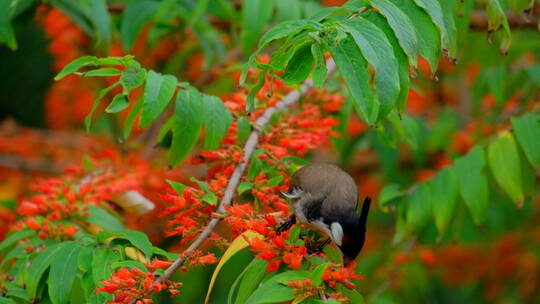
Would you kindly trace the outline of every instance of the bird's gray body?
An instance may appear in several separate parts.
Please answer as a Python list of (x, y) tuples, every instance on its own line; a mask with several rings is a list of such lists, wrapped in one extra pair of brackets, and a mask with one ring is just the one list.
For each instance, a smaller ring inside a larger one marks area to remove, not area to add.
[(339, 223), (345, 214), (356, 216), (356, 210), (358, 199), (358, 192), (356, 184), (351, 176), (335, 165), (320, 163), (313, 163), (302, 168), (294, 174), (287, 196), (293, 198), (299, 198), (294, 203), (295, 214), (301, 222), (306, 223), (328, 235), (336, 244), (340, 245), (343, 237), (343, 228)]

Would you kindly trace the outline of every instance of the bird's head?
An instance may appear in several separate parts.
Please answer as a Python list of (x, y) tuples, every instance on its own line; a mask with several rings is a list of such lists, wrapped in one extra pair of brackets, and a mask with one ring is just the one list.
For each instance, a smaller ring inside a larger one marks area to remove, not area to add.
[(342, 230), (341, 244), (337, 244), (344, 256), (344, 262), (346, 263), (353, 261), (360, 252), (362, 250), (365, 240), (367, 217), (369, 212), (371, 201), (370, 197), (366, 197), (363, 203), (360, 217), (354, 212), (350, 212), (343, 215), (342, 216), (339, 222), (340, 226), (338, 230)]
[(359, 217), (355, 214), (350, 214), (345, 217), (340, 222), (343, 232), (343, 236), (341, 239), (341, 244), (337, 246), (343, 254), (344, 258), (344, 262), (347, 263), (355, 259), (358, 255), (362, 249), (364, 244), (365, 238), (365, 226), (360, 223)]

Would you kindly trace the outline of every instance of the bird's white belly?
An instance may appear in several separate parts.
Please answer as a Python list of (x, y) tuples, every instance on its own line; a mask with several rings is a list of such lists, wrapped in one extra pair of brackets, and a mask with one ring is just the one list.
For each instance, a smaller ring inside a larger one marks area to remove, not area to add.
[(309, 221), (304, 213), (304, 207), (303, 205), (305, 201), (301, 200), (294, 204), (295, 214), (299, 220), (299, 221), (324, 234), (332, 239), (336, 244), (341, 244), (341, 237), (336, 238), (336, 236), (332, 234), (330, 227), (325, 222), (324, 224), (323, 218), (313, 221)]

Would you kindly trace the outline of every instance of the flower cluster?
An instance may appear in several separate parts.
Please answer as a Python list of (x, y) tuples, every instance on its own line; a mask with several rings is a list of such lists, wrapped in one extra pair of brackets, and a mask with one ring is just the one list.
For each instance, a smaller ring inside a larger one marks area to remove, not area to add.
[(200, 250), (195, 250), (187, 254), (183, 254), (184, 259), (184, 263), (180, 269), (183, 271), (188, 271), (189, 268), (191, 268), (199, 266), (204, 266), (212, 264), (218, 262), (218, 259), (213, 253), (205, 254)]
[(289, 238), (289, 233), (276, 234), (275, 232), (272, 232), (267, 235), (267, 239), (263, 240), (259, 238), (254, 238), (248, 242), (252, 251), (257, 253), (255, 257), (268, 261), (267, 272), (274, 272), (279, 268), (282, 262), (286, 264), (292, 269), (299, 270), (305, 254), (308, 252), (304, 245), (298, 246), (295, 244), (291, 244), (288, 242)]
[(314, 286), (312, 280), (306, 278), (301, 280), (293, 281), (288, 282), (287, 285), (294, 288), (294, 294), (296, 298), (303, 298), (305, 299), (314, 297), (318, 296), (321, 292), (324, 292), (324, 287), (322, 286)]
[(133, 300), (137, 300), (137, 303), (151, 304), (153, 302), (148, 293), (150, 290), (155, 293), (166, 290), (170, 293), (172, 297), (177, 296), (180, 292), (179, 290), (183, 283), (166, 280), (154, 283), (156, 276), (155, 274), (151, 272), (145, 272), (137, 268), (128, 269), (126, 268), (120, 268), (111, 276), (109, 280), (102, 280), (101, 283), (104, 286), (97, 289), (97, 293), (109, 293), (114, 295), (114, 300), (110, 303), (129, 303)]
[(207, 203), (202, 200), (205, 194), (203, 191), (194, 187), (187, 187), (183, 192), (181, 196), (176, 194), (166, 194), (161, 197), (170, 205), (160, 213), (160, 216), (171, 216), (168, 222), (169, 229), (166, 235), (182, 235), (182, 242), (186, 242), (196, 236), (204, 226), (207, 221), (211, 219), (212, 212), (215, 211), (215, 206)]
[(338, 283), (343, 284), (346, 288), (351, 289), (355, 289), (355, 284), (348, 280), (357, 279), (363, 279), (363, 276), (359, 275), (355, 273), (355, 267), (354, 263), (347, 267), (340, 265), (330, 265), (325, 271), (323, 275), (323, 279), (331, 288), (335, 289)]

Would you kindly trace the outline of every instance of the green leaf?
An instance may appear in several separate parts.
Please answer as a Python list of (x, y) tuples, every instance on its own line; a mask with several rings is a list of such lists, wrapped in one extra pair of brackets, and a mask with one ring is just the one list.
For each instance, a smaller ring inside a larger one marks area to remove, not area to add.
[(141, 128), (147, 126), (155, 120), (163, 111), (167, 106), (172, 98), (176, 90), (177, 81), (175, 77), (171, 75), (164, 75), (150, 70), (147, 75), (146, 83), (144, 93), (144, 99), (140, 123)]
[(379, 104), (375, 99), (373, 92), (370, 85), (370, 75), (367, 69), (367, 63), (354, 40), (349, 37), (341, 41), (328, 41), (329, 49), (332, 56), (351, 94), (354, 107), (361, 118), (365, 120), (368, 124), (373, 125), (377, 118)]
[(457, 32), (454, 20), (454, 12), (449, 9), (451, 8), (444, 4), (443, 0), (414, 0), (417, 5), (425, 9), (425, 10), (429, 15), (434, 24), (437, 26), (440, 31), (442, 40), (442, 48), (448, 52), (447, 56), (454, 61), (456, 60), (457, 52)]
[(378, 202), (380, 207), (383, 211), (388, 212), (388, 207), (391, 203), (391, 202), (400, 197), (403, 195), (399, 185), (395, 184), (391, 184), (386, 186), (381, 190), (381, 191), (378, 198)]
[(17, 231), (9, 233), (9, 234), (0, 244), (0, 253), (13, 245), (14, 245), (19, 241), (21, 240), (32, 236), (35, 235), (35, 231), (26, 229), (22, 229), (22, 230)]
[(288, 85), (299, 83), (305, 80), (309, 75), (312, 69), (313, 65), (313, 58), (310, 44), (298, 49), (288, 63), (282, 77), (283, 81)]
[(169, 180), (167, 179), (166, 181), (173, 189), (178, 195), (182, 195), (183, 193), (183, 192), (187, 186), (181, 183), (175, 181)]
[(398, 73), (399, 69), (397, 60), (394, 55), (392, 48), (385, 34), (375, 25), (366, 19), (361, 18), (359, 19), (349, 19), (343, 23), (345, 30), (351, 35), (362, 52), (364, 57), (375, 69), (375, 87), (380, 104), (379, 119), (384, 118), (395, 106), (400, 89)]
[(407, 208), (406, 211), (406, 224), (409, 231), (415, 233), (420, 231), (427, 223), (430, 217), (431, 213), (431, 196), (430, 189), (426, 183), (422, 183), (417, 186), (415, 191), (407, 198), (406, 203)]
[(511, 41), (511, 32), (507, 17), (505, 11), (506, 5), (506, 1), (504, 1), (504, 5), (500, 0), (487, 0), (486, 3), (487, 6), (486, 9), (488, 17), (488, 32), (493, 32), (499, 29), (502, 24), (504, 30), (503, 33), (503, 37), (501, 43), (501, 53), (506, 55)]
[(309, 20), (292, 20), (283, 22), (273, 27), (263, 35), (259, 41), (258, 48), (262, 49), (272, 41), (284, 38), (289, 37), (305, 29), (316, 30), (322, 30), (323, 28), (319, 23)]
[[(5, 296), (10, 297), (17, 298), (22, 300), (26, 303), (30, 303), (31, 301), (30, 297), (29, 296), (24, 288), (18, 285), (13, 282), (8, 281), (4, 281), (5, 286), (7, 286), (7, 291), (5, 295)], [(15, 303), (17, 302), (12, 302)]]
[(283, 302), (291, 300), (295, 297), (294, 293), (294, 289), (279, 283), (278, 281), (285, 282), (302, 279), (308, 276), (310, 273), (304, 272), (296, 274), (296, 272), (289, 271), (281, 274), (276, 275), (267, 281), (254, 291), (248, 299), (243, 304), (252, 304), (275, 303)]
[(123, 230), (124, 236), (121, 237), (124, 238), (131, 242), (131, 244), (142, 251), (145, 255), (147, 260), (149, 260), (153, 254), (153, 246), (151, 242), (149, 241), (148, 236), (144, 233), (139, 231), (129, 230)]
[(439, 232), (439, 235), (443, 235), (447, 228), (456, 210), (457, 204), (458, 203), (459, 189), (458, 180), (456, 172), (455, 172), (452, 167), (442, 169), (437, 175), (436, 177), (429, 182), (431, 197), (431, 205), (435, 219), (435, 223)]
[[(238, 292), (236, 296), (235, 304), (240, 304), (244, 303), (251, 294), (257, 287), (260, 283), (266, 273), (266, 269), (268, 262), (264, 260), (257, 259), (253, 259), (251, 263), (247, 266), (240, 278)], [(232, 303), (232, 293), (234, 289), (231, 288), (229, 295), (229, 302), (227, 303)]]
[(521, 170), (521, 166), (517, 146), (512, 135), (508, 132), (503, 132), (496, 141), (489, 146), (488, 151), (488, 157), (490, 166), (496, 181), (507, 194), (515, 204), (519, 205), (523, 203), (524, 197)]
[(129, 66), (133, 64), (137, 64), (137, 63), (134, 59), (134, 55), (124, 55), (126, 56), (118, 57), (114, 57), (108, 56), (110, 57), (97, 58), (97, 65), (102, 66)]
[(101, 287), (101, 280), (107, 280), (111, 275), (113, 271), (112, 264), (120, 260), (120, 255), (118, 251), (112, 249), (101, 247), (97, 247), (94, 251), (92, 262), (92, 277), (95, 287)]
[(68, 64), (55, 76), (54, 80), (59, 80), (70, 74), (77, 72), (80, 68), (87, 66), (93, 66), (97, 65), (97, 58), (94, 56), (83, 56), (73, 61)]
[(251, 127), (250, 122), (248, 118), (244, 116), (242, 116), (237, 119), (237, 140), (243, 143), (247, 140), (251, 131)]
[(158, 247), (155, 247), (154, 245), (153, 251), (154, 249), (154, 254), (157, 255), (165, 257), (170, 260), (176, 260), (180, 255), (177, 253), (168, 252)]
[(476, 225), (483, 225), (487, 215), (489, 188), (487, 178), (482, 172), (482, 171), (486, 164), (486, 161), (483, 148), (476, 146), (467, 155), (456, 160), (455, 164), (456, 172), (458, 176), (460, 194), (469, 210)]
[(301, 10), (301, 4), (299, 0), (276, 0), (277, 16), (277, 20), (281, 21), (290, 20), (296, 20), (301, 18), (302, 11)]
[(126, 119), (124, 124), (123, 135), (124, 140), (128, 138), (130, 136), (135, 120), (137, 116), (140, 112), (142, 108), (143, 104), (143, 98), (139, 98), (135, 103), (129, 113)]
[(49, 275), (48, 286), (48, 290), (51, 301), (56, 304), (64, 303), (68, 303), (72, 287), (76, 276), (78, 256), (81, 251), (82, 247), (78, 244), (74, 242), (69, 242), (69, 245), (64, 246), (57, 254), (52, 263)]
[(88, 208), (89, 214), (86, 220), (87, 222), (95, 224), (103, 228), (108, 231), (120, 231), (124, 229), (122, 222), (116, 217), (111, 214), (105, 210), (95, 205), (88, 204)]
[(400, 136), (400, 140), (404, 141), (415, 151), (418, 147), (418, 139), (420, 135), (419, 133), (420, 131), (418, 123), (408, 115), (404, 115), (400, 118), (395, 112), (391, 112), (387, 117), (390, 122), (395, 130), (396, 133)]
[(268, 65), (272, 69), (280, 71), (284, 69), (285, 67), (296, 53), (298, 50), (309, 45), (309, 44), (303, 36), (289, 41), (278, 49), (272, 53)]
[(100, 45), (104, 43), (108, 43), (111, 38), (111, 20), (106, 0), (94, 0), (84, 3), (85, 15), (91, 21), (94, 28), (94, 33), (96, 45)]
[(254, 45), (265, 27), (269, 22), (272, 15), (273, 7), (273, 1), (261, 0), (244, 0), (242, 7), (242, 18), (241, 45), (243, 53), (248, 53)]
[(363, 16), (368, 20), (380, 28), (385, 34), (392, 47), (398, 63), (399, 69), (398, 73), (399, 79), (400, 91), (397, 100), (398, 108), (398, 112), (402, 113), (404, 112), (408, 94), (410, 81), (409, 76), (409, 63), (408, 58), (399, 43), (398, 39), (396, 38), (397, 32), (395, 33), (383, 16), (373, 11), (369, 11)]
[(322, 87), (326, 79), (328, 71), (326, 66), (326, 62), (324, 58), (324, 54), (321, 47), (320, 43), (313, 43), (311, 47), (311, 51), (315, 62), (315, 66), (312, 75), (313, 83), (314, 87), (318, 88)]
[(173, 126), (174, 122), (174, 115), (171, 115), (162, 126), (159, 131), (158, 135), (156, 139), (156, 143), (161, 143), (165, 137), (171, 130)]
[[(307, 299), (301, 302), (303, 304), (327, 304), (340, 303), (335, 300), (331, 298), (330, 299), (329, 301), (325, 301), (327, 302), (318, 299), (310, 298), (311, 299)], [(334, 302), (331, 302), (332, 301)]]
[(214, 96), (206, 95), (204, 96), (205, 112), (205, 119), (204, 123), (205, 125), (204, 148), (207, 150), (213, 150), (218, 149), (223, 139), (227, 134), (232, 121), (232, 115), (220, 98)]
[(196, 177), (192, 177), (191, 176), (190, 181), (197, 183), (197, 184), (201, 190), (205, 191), (203, 192), (208, 192), (210, 191), (210, 187), (208, 183), (203, 181), (201, 181), (195, 178)]
[(16, 302), (12, 299), (2, 297), (1, 299), (0, 297), (0, 304), (17, 304), (17, 302)]
[(440, 56), (441, 42), (440, 33), (428, 14), (421, 8), (416, 5), (412, 0), (389, 0), (401, 9), (409, 18), (415, 28), (419, 45), (419, 54), (429, 62), (433, 75), (436, 72)]
[(130, 260), (126, 260), (128, 261), (123, 261), (115, 262), (111, 264), (112, 269), (115, 270), (118, 268), (122, 268), (125, 267), (129, 269), (137, 268), (143, 271), (147, 272), (148, 270), (141, 262)]
[(322, 278), (324, 274), (324, 272), (328, 266), (330, 264), (326, 263), (325, 263), (318, 265), (311, 273), (311, 278), (314, 286), (319, 286), (321, 285), (323, 281)]
[(280, 184), (284, 179), (284, 177), (280, 175), (279, 175), (270, 179), (265, 186), (266, 187), (274, 187)]
[(535, 1), (533, 0), (508, 0), (508, 4), (511, 9), (512, 9), (514, 13), (518, 14), (522, 13), (533, 6)]
[(110, 86), (100, 91), (96, 99), (93, 103), (93, 105), (90, 111), (87, 116), (86, 116), (84, 121), (86, 132), (89, 132), (91, 127), (92, 117), (94, 112), (97, 108), (101, 99), (110, 91), (114, 88), (120, 84), (120, 82), (116, 82)]
[[(341, 7), (336, 6), (332, 7), (327, 7), (321, 8), (310, 15), (308, 15), (309, 19), (319, 22), (328, 21), (324, 19), (329, 19), (333, 17), (345, 15), (350, 15), (351, 13), (351, 9), (347, 7), (349, 3), (347, 2)], [(354, 11), (358, 10), (357, 8), (353, 8)]]
[(364, 300), (361, 294), (356, 290), (351, 290), (347, 288), (343, 285), (339, 284), (337, 288), (338, 292), (340, 292), (350, 300), (350, 303), (360, 304), (364, 304)]
[(129, 94), (131, 91), (140, 86), (144, 83), (146, 76), (146, 71), (137, 64), (133, 64), (135, 65), (128, 66), (122, 73), (120, 78), (120, 82), (124, 89), (124, 94)]
[(37, 293), (38, 285), (44, 272), (47, 270), (56, 257), (62, 250), (66, 246), (74, 242), (64, 242), (62, 243), (57, 243), (49, 246), (45, 250), (38, 254), (36, 258), (32, 262), (28, 270), (28, 278), (26, 282), (26, 289), (28, 293), (31, 298), (35, 298)]
[(412, 22), (408, 16), (397, 6), (388, 0), (371, 0), (370, 3), (382, 13), (386, 18), (390, 27), (391, 27), (395, 34), (395, 36), (398, 40), (399, 44), (407, 55), (409, 63), (416, 68), (417, 66), (417, 59), (419, 52), (418, 37), (417, 39), (416, 31)]
[(159, 5), (159, 2), (147, 0), (145, 1), (131, 1), (123, 12), (122, 15), (120, 27), (120, 34), (122, 45), (124, 50), (128, 51), (132, 49), (140, 32), (145, 24), (152, 19), (156, 12)]
[(17, 44), (13, 28), (11, 24), (11, 20), (13, 16), (13, 6), (17, 2), (13, 1), (2, 1), (0, 4), (0, 43), (5, 42), (10, 49), (15, 50), (17, 49)]
[(262, 168), (262, 164), (261, 160), (256, 157), (252, 157), (250, 163), (248, 171), (248, 180), (254, 180), (260, 173)]
[(518, 142), (522, 148), (529, 161), (532, 165), (536, 167), (540, 166), (540, 121), (538, 115), (532, 114), (526, 114), (520, 117), (511, 119), (513, 130), (516, 138)]
[(252, 188), (254, 184), (251, 182), (241, 182), (238, 186), (238, 194), (240, 195), (249, 190), (252, 189)]
[(114, 114), (122, 111), (128, 107), (129, 105), (128, 96), (124, 94), (117, 94), (105, 110), (105, 112)]
[(86, 246), (81, 248), (81, 251), (78, 256), (78, 268), (83, 272), (85, 272), (91, 269), (93, 252), (95, 247)]
[(177, 95), (175, 110), (175, 120), (173, 128), (173, 137), (169, 159), (169, 163), (174, 167), (178, 166), (188, 155), (195, 145), (200, 135), (204, 118), (204, 103), (201, 94), (195, 89), (190, 87), (189, 89), (181, 90)]
[(211, 205), (216, 205), (217, 203), (217, 198), (215, 194), (211, 192), (206, 192), (201, 199), (202, 201), (206, 202)]
[(116, 76), (121, 75), (121, 71), (115, 68), (98, 68), (100, 69), (96, 69), (89, 71), (85, 72), (81, 75), (84, 77), (103, 77)]
[(251, 88), (248, 95), (246, 103), (246, 111), (248, 114), (252, 112), (256, 107), (255, 97), (256, 95), (264, 85), (264, 84), (266, 80), (266, 73), (261, 71), (259, 77), (259, 79), (254, 87)]

